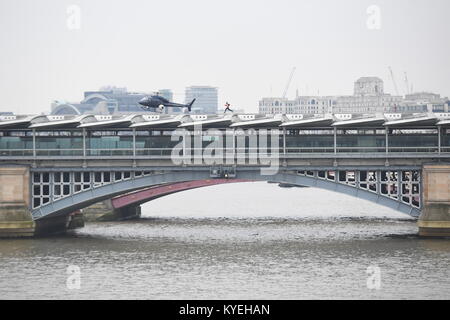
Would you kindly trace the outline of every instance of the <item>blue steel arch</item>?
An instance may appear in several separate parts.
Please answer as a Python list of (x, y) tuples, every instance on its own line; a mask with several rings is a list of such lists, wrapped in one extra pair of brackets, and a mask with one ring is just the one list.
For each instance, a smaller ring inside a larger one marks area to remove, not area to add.
[[(210, 172), (206, 171), (172, 171), (164, 173), (155, 174), (123, 181), (117, 182), (94, 188), (53, 201), (36, 209), (32, 210), (32, 215), (35, 220), (61, 214), (66, 214), (86, 207), (97, 202), (134, 191), (161, 184), (200, 180), (211, 179)], [(389, 198), (378, 193), (374, 193), (369, 191), (333, 181), (323, 180), (315, 177), (300, 175), (293, 173), (280, 173), (273, 175), (261, 175), (259, 170), (238, 171), (238, 178), (241, 179), (257, 181), (267, 181), (319, 188), (336, 192), (342, 193), (373, 202), (393, 209), (417, 218), (420, 214), (420, 209), (404, 203), (396, 199)]]

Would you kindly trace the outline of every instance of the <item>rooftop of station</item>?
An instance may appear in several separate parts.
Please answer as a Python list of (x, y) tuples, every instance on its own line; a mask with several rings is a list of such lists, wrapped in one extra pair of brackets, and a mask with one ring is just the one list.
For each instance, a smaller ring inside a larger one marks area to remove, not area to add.
[(120, 115), (121, 116), (107, 115), (11, 115), (0, 116), (0, 130), (30, 129), (41, 130), (73, 129), (77, 128), (91, 130), (109, 128), (130, 128), (137, 129), (166, 128), (170, 129), (183, 128), (191, 129), (200, 126), (204, 128), (278, 128), (298, 129), (305, 128), (377, 128), (388, 127), (411, 128), (440, 126), (445, 127), (450, 127), (450, 113), (416, 113), (412, 114), (392, 113), (382, 114), (322, 114), (318, 115), (288, 114), (236, 114), (214, 115), (198, 115), (182, 114), (178, 115), (150, 114)]

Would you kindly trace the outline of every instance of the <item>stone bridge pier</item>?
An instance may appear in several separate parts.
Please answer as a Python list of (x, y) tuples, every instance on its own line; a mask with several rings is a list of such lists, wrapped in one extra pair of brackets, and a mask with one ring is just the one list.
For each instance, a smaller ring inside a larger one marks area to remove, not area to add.
[(119, 208), (114, 207), (112, 203), (112, 199), (109, 199), (102, 201), (83, 209), (82, 208), (83, 216), (85, 221), (119, 221), (135, 219), (139, 218), (141, 214), (141, 209), (140, 205), (131, 206), (127, 206)]
[(430, 164), (428, 165), (424, 165), (422, 172), (423, 178), (422, 182), (423, 188), (423, 206), (421, 214), (418, 221), (419, 233), (420, 236), (424, 236), (431, 237), (435, 236), (439, 237), (446, 236), (446, 237), (450, 236), (450, 164)]
[(36, 227), (29, 210), (30, 204), (30, 175), (29, 168), (25, 166), (6, 166), (4, 167), (0, 167), (0, 237), (18, 237), (33, 236)]
[(80, 220), (80, 215), (76, 213), (47, 218), (34, 221), (31, 214), (30, 207), (31, 191), (30, 169), (28, 166), (13, 165), (9, 166), (4, 166), (0, 167), (0, 238), (23, 237), (28, 237), (53, 234), (58, 233), (62, 233), (68, 230), (83, 226), (83, 224)]

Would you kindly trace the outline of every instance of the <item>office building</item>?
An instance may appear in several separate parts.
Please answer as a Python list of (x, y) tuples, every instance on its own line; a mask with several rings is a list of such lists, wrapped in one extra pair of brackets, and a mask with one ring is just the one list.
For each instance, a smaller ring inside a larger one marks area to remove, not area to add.
[(197, 114), (216, 114), (218, 111), (218, 88), (209, 86), (191, 86), (186, 88), (185, 93), (185, 103), (187, 104), (191, 102), (195, 98), (196, 100), (192, 108), (192, 113)]

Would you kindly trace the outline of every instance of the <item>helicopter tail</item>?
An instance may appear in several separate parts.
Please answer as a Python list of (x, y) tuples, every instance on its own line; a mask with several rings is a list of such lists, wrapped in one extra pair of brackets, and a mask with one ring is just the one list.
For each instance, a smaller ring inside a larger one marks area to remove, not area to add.
[(195, 98), (191, 101), (192, 102), (187, 105), (189, 112), (191, 111), (192, 106), (194, 103), (196, 99)]

